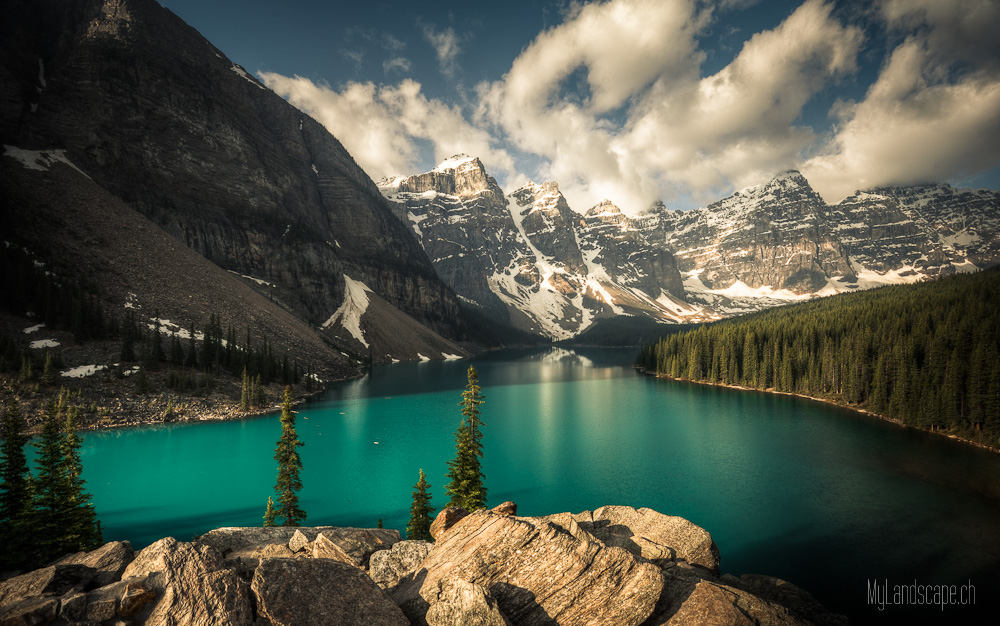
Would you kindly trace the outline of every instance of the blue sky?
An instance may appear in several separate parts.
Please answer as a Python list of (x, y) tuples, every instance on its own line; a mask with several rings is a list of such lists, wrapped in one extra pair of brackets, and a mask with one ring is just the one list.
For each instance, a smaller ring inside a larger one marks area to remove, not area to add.
[(958, 186), (1000, 188), (1000, 4), (995, 0), (804, 0), (612, 0), (591, 3), (541, 0), (499, 3), (443, 2), (356, 2), (167, 0), (163, 3), (275, 91), (328, 127), (373, 178), (421, 172), (459, 151), (479, 156), (506, 190), (529, 180), (556, 180), (576, 211), (584, 211), (606, 197), (633, 214), (659, 198), (673, 208), (693, 208), (765, 180), (785, 169), (798, 168), (827, 200), (835, 203), (858, 188), (946, 181)]

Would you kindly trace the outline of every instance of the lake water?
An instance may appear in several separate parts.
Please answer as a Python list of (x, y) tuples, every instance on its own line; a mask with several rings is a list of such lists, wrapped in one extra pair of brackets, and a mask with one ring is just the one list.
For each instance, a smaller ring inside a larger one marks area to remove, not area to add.
[[(858, 623), (896, 618), (972, 621), (990, 613), (1000, 586), (1000, 455), (805, 399), (659, 380), (636, 373), (630, 366), (636, 352), (617, 350), (556, 350), (498, 353), (474, 359), (485, 394), (484, 468), (491, 506), (512, 499), (522, 515), (576, 512), (609, 504), (643, 506), (689, 519), (709, 530), (721, 550), (723, 572), (771, 574), (795, 582)], [(419, 468), (427, 473), (435, 507), (443, 507), (446, 463), (454, 454), (453, 434), (461, 418), (458, 405), (469, 361), (404, 364), (377, 367), (364, 379), (335, 385), (320, 399), (300, 408), (297, 423), (303, 465), (301, 501), (310, 525), (374, 526), (380, 517), (386, 526), (404, 529)], [(217, 526), (259, 525), (277, 473), (272, 451), (281, 432), (277, 415), (241, 421), (167, 426), (86, 433), (82, 450), (86, 481), (108, 539), (129, 539), (139, 547), (168, 534), (184, 540)], [(967, 607), (887, 607), (882, 612), (867, 603), (870, 580), (898, 584), (974, 584), (977, 600), (974, 613)]]

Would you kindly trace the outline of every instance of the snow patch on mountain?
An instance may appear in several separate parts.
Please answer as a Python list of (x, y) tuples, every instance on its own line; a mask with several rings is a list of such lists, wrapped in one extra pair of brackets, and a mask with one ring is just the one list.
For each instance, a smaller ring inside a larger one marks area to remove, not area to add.
[(366, 311), (370, 302), (367, 293), (374, 293), (363, 282), (353, 280), (344, 273), (345, 287), (345, 299), (341, 306), (320, 326), (324, 329), (338, 323), (363, 345), (368, 349), (369, 345), (360, 326), (361, 320)]
[(57, 163), (63, 163), (71, 167), (85, 176), (89, 177), (66, 157), (66, 151), (61, 149), (41, 151), (28, 150), (9, 145), (4, 145), (4, 155), (12, 158), (20, 162), (25, 168), (40, 171), (48, 171), (51, 167)]
[(249, 82), (258, 88), (263, 90), (267, 90), (267, 88), (252, 77), (240, 66), (235, 63), (230, 69), (245, 80)]
[(442, 173), (457, 169), (464, 164), (474, 161), (476, 158), (463, 153), (464, 154), (458, 154), (444, 160), (435, 167), (433, 171)]

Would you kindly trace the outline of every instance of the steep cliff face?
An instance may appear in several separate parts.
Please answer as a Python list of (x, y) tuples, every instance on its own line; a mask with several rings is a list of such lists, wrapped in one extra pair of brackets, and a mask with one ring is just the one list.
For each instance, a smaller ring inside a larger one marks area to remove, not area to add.
[(379, 188), (395, 205), (396, 214), (413, 228), (442, 278), (460, 295), (497, 320), (556, 339), (574, 337), (597, 320), (621, 315), (648, 317), (659, 321), (675, 321), (701, 315), (701, 309), (683, 301), (683, 284), (672, 255), (665, 244), (656, 245), (613, 205), (595, 208), (585, 217), (573, 211), (555, 183), (528, 183), (506, 196), (477, 158), (457, 154), (428, 173), (383, 180)]
[(648, 294), (658, 294), (662, 291), (684, 298), (684, 289), (675, 258), (666, 245), (653, 243), (642, 229), (642, 223), (628, 217), (612, 202), (605, 200), (587, 211), (578, 223), (580, 245), (587, 257), (589, 264), (599, 266), (606, 272), (610, 279), (619, 284), (636, 288)]
[(586, 274), (586, 267), (575, 234), (574, 227), (579, 216), (572, 210), (554, 182), (539, 184), (529, 183), (511, 193), (511, 198), (516, 204), (516, 208), (512, 205), (512, 210), (516, 212), (515, 219), (519, 219), (522, 230), (529, 241), (544, 255), (552, 258), (569, 272), (579, 274)]
[(1000, 261), (1000, 192), (985, 190), (957, 190), (947, 185), (924, 185), (906, 188), (881, 188), (857, 192), (830, 209), (830, 219), (837, 234), (848, 250), (854, 263), (878, 272), (900, 271), (932, 277), (969, 269), (970, 264), (980, 267), (988, 267)]
[(680, 272), (697, 271), (699, 280), (710, 288), (725, 288), (739, 280), (752, 289), (767, 286), (777, 290), (787, 289), (797, 295), (822, 289), (830, 275), (846, 276), (852, 272), (845, 253), (824, 220), (825, 204), (798, 172), (786, 172), (764, 185), (745, 190), (705, 208), (686, 213), (662, 214), (670, 220), (663, 225), (667, 244), (676, 251)]
[(219, 266), (262, 282), (249, 283), (317, 327), (345, 301), (345, 274), (362, 281), (390, 304), (444, 335), (457, 336), (459, 313), (454, 295), (438, 278), (419, 243), (395, 217), (373, 183), (340, 144), (322, 126), (274, 94), (169, 11), (150, 0), (74, 0), (65, 2), (16, 0), (8, 7), (16, 18), (3, 24), (3, 90), (0, 94), (0, 130), (4, 143), (25, 147), (60, 148), (96, 182)]
[(433, 171), (404, 178), (382, 181), (380, 185), (383, 192), (397, 202), (397, 212), (413, 229), (442, 279), (459, 295), (498, 319), (509, 322), (508, 308), (490, 288), (489, 278), (498, 268), (519, 267), (530, 255), (530, 251), (519, 238), (508, 213), (506, 200), (495, 179), (487, 175), (480, 159), (459, 155), (444, 162)]

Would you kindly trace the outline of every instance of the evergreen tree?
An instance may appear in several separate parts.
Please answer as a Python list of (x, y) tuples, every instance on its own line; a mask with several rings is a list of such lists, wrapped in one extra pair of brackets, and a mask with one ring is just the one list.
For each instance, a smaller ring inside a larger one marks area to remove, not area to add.
[(169, 361), (173, 364), (179, 366), (183, 365), (185, 356), (183, 347), (178, 336), (174, 334), (171, 339), (171, 345)]
[(55, 382), (55, 375), (51, 352), (46, 351), (46, 355), (41, 380), (42, 385), (52, 386)]
[(304, 444), (298, 440), (295, 428), (295, 413), (292, 409), (291, 387), (285, 387), (281, 417), (282, 433), (277, 443), (275, 457), (278, 464), (278, 475), (275, 490), (279, 493), (277, 515), (283, 519), (282, 526), (299, 526), (306, 518), (306, 512), (299, 507), (297, 491), (303, 487), (299, 476), (302, 468), (302, 464), (297, 448)]
[(435, 509), (431, 505), (431, 497), (429, 490), (431, 485), (427, 483), (424, 472), (420, 468), (418, 481), (414, 486), (409, 522), (406, 528), (406, 536), (408, 540), (431, 540), (430, 527), (432, 522), (431, 515)]
[(263, 527), (272, 527), (276, 526), (276, 512), (274, 506), (273, 498), (269, 495), (266, 507), (265, 513), (263, 517)]
[(22, 357), (22, 360), (19, 375), (21, 382), (26, 382), (33, 378), (33, 371), (31, 358), (27, 355)]
[(24, 425), (20, 413), (19, 403), (16, 398), (12, 398), (0, 422), (3, 439), (0, 449), (3, 455), (0, 467), (0, 475), (3, 481), (0, 496), (0, 543), (3, 547), (0, 571), (7, 571), (13, 569), (22, 569), (30, 565), (26, 558), (29, 552), (30, 540), (32, 532), (31, 508), (32, 490), (31, 478), (23, 448), (29, 439), (23, 432)]
[(265, 387), (260, 374), (258, 374), (254, 380), (253, 386), (252, 401), (253, 404), (259, 407), (264, 407), (267, 403), (267, 396)]
[(483, 453), (482, 436), (482, 427), (486, 424), (481, 420), (479, 406), (485, 402), (478, 379), (478, 375), (474, 367), (470, 366), (468, 372), (468, 383), (461, 402), (463, 418), (455, 434), (456, 446), (456, 457), (447, 463), (449, 468), (446, 474), (450, 481), (444, 490), (450, 498), (448, 506), (463, 507), (470, 511), (486, 507), (487, 490), (483, 483), (485, 478), (481, 468), (481, 458)]
[(196, 336), (196, 329), (192, 320), (189, 331), (190, 337), (188, 343), (188, 348), (185, 360), (185, 365), (189, 367), (197, 367), (198, 363), (197, 355)]
[(39, 539), (35, 544), (34, 562), (47, 562), (71, 550), (66, 547), (67, 542), (63, 534), (70, 526), (69, 511), (72, 507), (69, 491), (69, 483), (66, 478), (64, 444), (59, 412), (62, 408), (53, 401), (46, 408), (41, 435), (35, 443), (37, 476), (35, 480), (34, 508), (37, 514), (35, 533)]
[[(102, 545), (102, 535), (98, 519), (89, 495), (83, 489), (85, 482), (82, 477), (82, 463), (79, 453), (81, 441), (76, 429), (77, 407), (66, 407), (67, 418), (64, 429), (63, 445), (64, 463), (64, 476), (70, 507), (67, 534), (77, 538), (79, 550), (92, 550)], [(64, 394), (61, 402), (64, 406), (68, 404), (68, 394)]]
[(250, 399), (249, 378), (246, 367), (244, 367), (242, 375), (242, 381), (241, 400), (239, 409), (242, 411), (246, 411), (249, 409)]

